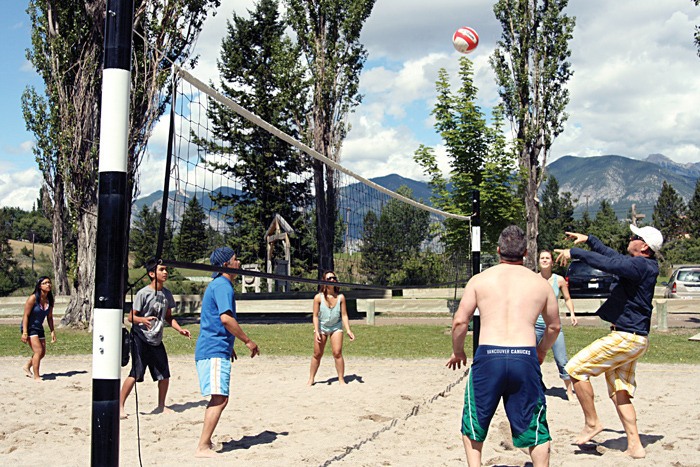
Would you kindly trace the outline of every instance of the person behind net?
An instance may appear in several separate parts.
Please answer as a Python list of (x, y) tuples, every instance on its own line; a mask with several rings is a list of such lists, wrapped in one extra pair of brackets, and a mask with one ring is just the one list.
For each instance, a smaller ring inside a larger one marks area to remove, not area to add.
[[(512, 224), (501, 232), (498, 243), (499, 264), (473, 276), (468, 282), (453, 320), (452, 331), (453, 353), (446, 366), (455, 370), (467, 362), (464, 347), (469, 322), (476, 308), (480, 311), (481, 328), (478, 347), (470, 371), (466, 387), (461, 429), (468, 465), (480, 467), (483, 446), (493, 416), (502, 398), (510, 426), (514, 445), (519, 448), (528, 448), (534, 467), (549, 465), (551, 439), (546, 418), (546, 403), (540, 367), (548, 349), (553, 345), (561, 328), (557, 302), (552, 287), (536, 273), (523, 266), (523, 257), (526, 253), (526, 240), (524, 232)], [(535, 341), (534, 325), (540, 313), (546, 324), (544, 336), (538, 345)]]
[[(205, 411), (203, 427), (194, 457), (217, 457), (211, 438), (223, 411), (228, 404), (231, 369), (232, 362), (237, 358), (234, 348), (235, 338), (240, 339), (250, 351), (251, 359), (259, 354), (258, 346), (242, 329), (237, 320), (233, 281), (237, 275), (227, 272), (216, 272), (212, 274), (213, 279), (206, 288), (202, 301), (200, 321), (200, 330), (195, 349), (195, 360), (202, 396), (211, 397)], [(236, 253), (229, 247), (219, 247), (210, 255), (210, 262), (214, 266), (236, 269), (240, 269), (240, 261), (236, 259)]]
[[(549, 250), (542, 250), (539, 255), (539, 264), (540, 274), (552, 287), (556, 298), (558, 299), (560, 295), (564, 297), (565, 304), (570, 314), (571, 325), (575, 326), (579, 323), (574, 312), (574, 305), (569, 293), (568, 285), (563, 277), (552, 272), (553, 261), (552, 254)], [(560, 378), (564, 381), (567, 397), (569, 400), (573, 400), (572, 383), (569, 374), (565, 371), (565, 367), (568, 362), (563, 326), (556, 340), (552, 347), (553, 356), (558, 369)], [(539, 316), (535, 324), (536, 340), (539, 343), (545, 332), (546, 326), (542, 316)]]
[(635, 373), (637, 360), (648, 350), (653, 296), (659, 271), (656, 256), (663, 244), (663, 237), (660, 231), (650, 226), (640, 227), (629, 225), (632, 233), (627, 246), (628, 255), (624, 255), (606, 246), (595, 236), (569, 232), (565, 235), (574, 240), (574, 244), (586, 243), (591, 251), (576, 248), (555, 250), (559, 264), (566, 264), (569, 259), (576, 258), (595, 268), (617, 275), (620, 281), (613, 286), (610, 297), (603, 303), (596, 313), (602, 319), (611, 323), (611, 333), (595, 341), (575, 355), (565, 367), (572, 379), (574, 388), (584, 414), (584, 428), (575, 440), (575, 444), (585, 444), (602, 431), (603, 426), (597, 414), (590, 377), (605, 374), (608, 392), (624, 428), (627, 438), (627, 455), (633, 458), (643, 458), (646, 454), (639, 435), (635, 411), (632, 401), (636, 387)]
[(163, 342), (164, 322), (168, 323), (182, 336), (191, 338), (190, 331), (181, 327), (172, 316), (172, 310), (176, 305), (173, 295), (164, 285), (168, 278), (167, 266), (160, 264), (156, 259), (151, 259), (146, 262), (145, 267), (151, 282), (139, 290), (134, 298), (132, 309), (127, 318), (132, 325), (132, 365), (129, 375), (125, 378), (120, 395), (120, 419), (126, 419), (125, 403), (136, 382), (143, 382), (147, 367), (153, 380), (158, 382), (158, 405), (151, 413), (160, 413), (170, 411), (165, 405), (170, 376), (169, 364), (166, 350)]
[(52, 284), (50, 278), (42, 275), (36, 282), (34, 292), (26, 300), (20, 329), (22, 342), (28, 344), (34, 354), (22, 368), (27, 377), (33, 377), (35, 381), (41, 381), (40, 370), (40, 363), (46, 353), (46, 341), (43, 323), (45, 319), (48, 323), (53, 344), (57, 340), (54, 326), (53, 317), (54, 297), (52, 291)]
[[(352, 342), (356, 338), (350, 328), (346, 304), (345, 296), (339, 293), (339, 287), (332, 285), (321, 285), (319, 293), (314, 297), (313, 304), (314, 348), (310, 366), (310, 375), (307, 383), (308, 387), (314, 385), (315, 379), (326, 344), (330, 337), (331, 346), (339, 383), (345, 384), (344, 374), (345, 366), (342, 350), (343, 340), (343, 326)], [(323, 280), (337, 283), (337, 276), (333, 271), (323, 273)]]

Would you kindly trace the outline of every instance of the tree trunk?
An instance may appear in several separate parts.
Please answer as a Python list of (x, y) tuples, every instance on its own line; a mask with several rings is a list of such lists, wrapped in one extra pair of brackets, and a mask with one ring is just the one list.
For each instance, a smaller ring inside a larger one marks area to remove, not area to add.
[(97, 231), (97, 218), (96, 207), (94, 204), (80, 211), (77, 221), (77, 274), (73, 292), (61, 324), (76, 327), (85, 327), (92, 328), (92, 311), (94, 307), (94, 295), (96, 252), (95, 240)]
[(538, 253), (537, 248), (537, 242), (539, 217), (538, 182), (538, 165), (531, 162), (537, 161), (540, 150), (536, 147), (527, 148), (524, 149), (527, 155), (526, 160), (527, 160), (526, 175), (527, 173), (525, 191), (526, 227), (527, 253), (524, 261), (524, 265), (532, 270), (536, 270)]
[(316, 217), (316, 233), (318, 261), (318, 278), (320, 279), (323, 273), (331, 269), (328, 259), (329, 253), (329, 245), (326, 224), (326, 220), (328, 216), (324, 179), (324, 164), (318, 160), (314, 160), (313, 164), (314, 170), (314, 178)]
[[(48, 199), (44, 200), (44, 205), (52, 207), (52, 250), (53, 256), (52, 260), (54, 276), (53, 284), (57, 295), (70, 295), (70, 289), (67, 274), (67, 268), (65, 254), (65, 201), (62, 180), (56, 180), (53, 192), (53, 202)], [(50, 198), (48, 190), (44, 190), (46, 198)]]

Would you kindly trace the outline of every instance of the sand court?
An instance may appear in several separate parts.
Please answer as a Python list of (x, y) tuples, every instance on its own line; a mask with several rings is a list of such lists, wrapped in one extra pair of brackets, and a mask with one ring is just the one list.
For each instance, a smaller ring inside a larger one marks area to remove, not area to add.
[[(178, 356), (170, 359), (172, 376), (167, 401), (172, 413), (150, 414), (157, 404), (157, 388), (147, 373), (145, 382), (137, 385), (139, 409), (141, 456), (143, 465), (176, 465), (187, 464), (230, 465), (237, 462), (253, 466), (295, 465), (414, 466), (436, 465), (453, 466), (466, 465), (459, 430), (465, 383), (464, 371), (451, 371), (443, 366), (448, 358), (417, 360), (346, 358), (347, 387), (339, 387), (331, 358), (323, 359), (315, 386), (307, 388), (309, 358), (296, 357), (244, 357), (234, 365), (231, 399), (213, 436), (221, 457), (212, 461), (192, 457), (200, 433), (206, 400), (200, 396), (193, 359)], [(647, 465), (700, 466), (700, 410), (693, 384), (700, 379), (700, 366), (644, 364), (638, 365), (638, 389), (635, 401), (642, 440), (647, 450), (647, 460), (635, 461), (624, 457), (625, 435), (606, 392), (602, 376), (593, 380), (598, 410), (606, 429), (591, 443), (580, 447), (570, 444), (584, 423), (577, 401), (567, 401), (553, 361), (543, 365), (544, 380), (548, 388), (548, 420), (553, 437), (551, 461), (553, 466)], [(25, 358), (0, 358), (0, 384), (2, 420), (0, 432), (0, 454), (4, 465), (26, 466), (42, 464), (78, 466), (89, 465), (92, 397), (91, 356), (58, 357), (50, 354), (41, 362), (45, 380), (39, 384), (24, 376), (21, 368)], [(504, 411), (499, 407), (484, 447), (484, 465), (523, 466), (530, 460), (526, 454), (513, 447)], [(133, 392), (125, 404), (129, 418), (120, 424), (120, 465), (139, 465), (137, 433), (136, 398)]]

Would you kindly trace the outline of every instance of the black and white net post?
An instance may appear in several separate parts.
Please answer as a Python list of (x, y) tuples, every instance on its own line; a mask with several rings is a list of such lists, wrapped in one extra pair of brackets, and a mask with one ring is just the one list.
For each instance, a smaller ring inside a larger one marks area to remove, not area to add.
[(134, 13), (133, 0), (108, 0), (106, 11), (100, 133), (97, 235), (96, 236), (95, 301), (93, 332), (93, 366), (91, 466), (119, 466), (119, 400), (121, 369), (121, 332), (125, 291), (124, 286), (124, 268), (126, 241), (128, 194), (127, 171), (131, 45)]
[[(472, 230), (471, 234), (472, 244), (472, 276), (479, 273), (481, 270), (480, 255), (481, 244), (480, 217), (480, 193), (477, 189), (473, 191), (472, 206), (472, 215), (471, 220)], [(472, 319), (473, 323), (473, 356), (475, 356), (479, 344), (480, 326), (480, 317), (478, 307)]]

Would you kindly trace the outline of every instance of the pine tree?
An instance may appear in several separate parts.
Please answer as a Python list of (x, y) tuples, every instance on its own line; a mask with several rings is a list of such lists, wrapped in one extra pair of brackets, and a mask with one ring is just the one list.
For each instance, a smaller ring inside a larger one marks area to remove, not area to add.
[[(134, 220), (130, 230), (129, 249), (134, 255), (134, 262), (137, 267), (143, 266), (148, 259), (153, 258), (156, 252), (160, 225), (160, 213), (154, 209), (152, 210), (145, 204)], [(172, 230), (172, 226), (167, 225), (165, 232), (163, 251), (163, 256), (168, 257), (173, 255), (172, 246), (173, 237)]]
[(681, 238), (684, 233), (684, 220), (686, 208), (681, 197), (673, 187), (664, 180), (660, 194), (655, 205), (652, 217), (654, 227), (660, 230), (664, 237), (665, 242), (669, 242)]
[(611, 205), (607, 200), (603, 199), (600, 203), (599, 209), (591, 225), (589, 233), (594, 235), (600, 239), (604, 244), (622, 253), (626, 253), (626, 248), (630, 232), (628, 226), (620, 221), (617, 217)]
[(693, 195), (688, 204), (686, 229), (687, 231), (693, 239), (700, 239), (700, 178), (696, 183), (695, 189)]
[[(213, 196), (213, 201), (219, 205), (233, 205), (232, 214), (229, 219), (231, 243), (243, 263), (265, 264), (267, 246), (263, 240), (266, 231), (275, 214), (279, 214), (292, 226), (298, 223), (311, 199), (308, 159), (296, 149), (241, 117), (223, 105), (213, 103), (208, 113), (213, 122), (214, 140), (199, 142), (208, 147), (211, 154), (230, 152), (239, 156), (232, 166), (209, 161), (209, 165), (214, 169), (235, 177), (242, 184), (239, 194)], [(234, 14), (228, 25), (228, 33), (222, 42), (221, 55), (218, 64), (222, 93), (246, 108), (253, 109), (259, 117), (297, 139), (301, 138), (304, 128), (298, 126), (305, 120), (307, 84), (304, 80), (299, 49), (285, 34), (286, 24), (278, 12), (279, 2), (275, 0), (260, 0), (248, 19)], [(294, 251), (294, 257), (308, 256), (308, 252)]]
[(191, 262), (205, 257), (208, 251), (207, 249), (206, 216), (201, 205), (195, 195), (188, 203), (182, 217), (180, 230), (177, 241), (178, 260)]
[(549, 175), (547, 183), (541, 197), (541, 201), (539, 206), (540, 212), (540, 219), (538, 239), (538, 250), (546, 249), (551, 251), (555, 248), (563, 247), (565, 238), (564, 232), (574, 230), (573, 208), (573, 204), (571, 200), (571, 194), (567, 192), (560, 195), (558, 180), (554, 177)]

